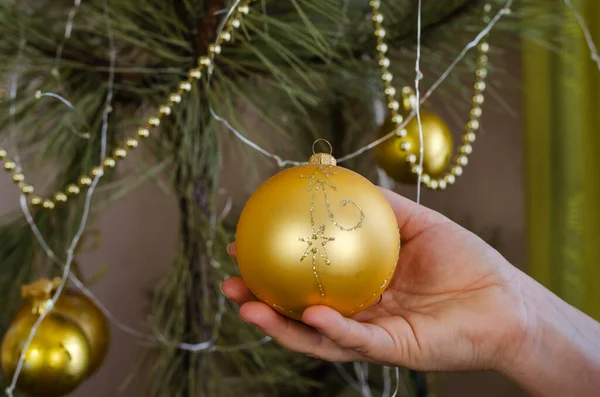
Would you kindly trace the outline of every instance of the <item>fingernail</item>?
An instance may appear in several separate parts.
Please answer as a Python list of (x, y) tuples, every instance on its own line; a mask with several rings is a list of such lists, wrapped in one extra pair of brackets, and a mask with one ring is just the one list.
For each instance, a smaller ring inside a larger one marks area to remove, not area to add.
[(255, 325), (246, 320), (240, 315), (239, 318), (244, 322), (250, 325), (255, 326)]
[(372, 306), (369, 307), (373, 307), (378, 305), (382, 302), (383, 298), (383, 295), (380, 295), (377, 301), (370, 305)]
[(226, 249), (228, 254), (231, 256), (233, 255), (232, 250), (232, 243), (228, 244)]
[(228, 297), (226, 293), (224, 292), (223, 287), (223, 283), (224, 283), (223, 281), (220, 285), (220, 289), (222, 293), (225, 297)]

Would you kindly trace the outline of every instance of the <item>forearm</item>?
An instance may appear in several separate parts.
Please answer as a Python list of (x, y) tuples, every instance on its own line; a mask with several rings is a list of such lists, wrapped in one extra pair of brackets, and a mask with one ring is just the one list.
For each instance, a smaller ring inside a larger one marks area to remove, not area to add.
[(562, 301), (546, 289), (528, 277), (523, 282), (523, 299), (527, 309), (528, 317), (523, 344), (513, 362), (502, 370), (534, 396), (553, 397), (576, 396), (580, 397), (600, 395), (600, 324), (573, 307)]

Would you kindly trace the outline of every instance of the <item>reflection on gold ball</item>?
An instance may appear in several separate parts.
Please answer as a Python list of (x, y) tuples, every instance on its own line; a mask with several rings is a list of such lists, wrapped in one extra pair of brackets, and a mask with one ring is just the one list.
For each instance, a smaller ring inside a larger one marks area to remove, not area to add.
[(90, 370), (89, 375), (95, 372), (102, 364), (107, 354), (110, 341), (110, 330), (108, 322), (105, 316), (93, 302), (83, 294), (70, 291), (63, 294), (57, 303), (54, 309), (57, 313), (67, 317), (78, 325), (86, 336), (91, 349), (90, 366)]
[[(419, 163), (419, 152), (420, 148), (419, 129), (416, 117), (406, 125), (406, 137), (395, 136), (376, 146), (375, 151), (379, 166), (398, 183), (417, 183), (417, 174), (412, 171), (413, 167)], [(433, 112), (422, 110), (421, 115), (424, 151), (423, 156), (423, 173), (427, 174), (434, 178), (442, 175), (450, 163), (453, 152), (453, 140), (449, 129), (442, 119)], [(387, 120), (377, 134), (381, 137), (393, 131), (397, 127), (391, 120)]]
[[(25, 363), (17, 384), (19, 390), (32, 397), (58, 397), (66, 395), (75, 389), (86, 377), (89, 372), (90, 358), (90, 347), (83, 332), (75, 323), (62, 316), (50, 313), (41, 324), (25, 356)], [(1, 350), (1, 359), (2, 369), (6, 377), (13, 377), (23, 347), (38, 316), (30, 311), (27, 315), (20, 314), (11, 325), (4, 337)]]
[(262, 300), (283, 314), (294, 319), (300, 319), (304, 310), (310, 306), (322, 304), (332, 307), (348, 317), (367, 308), (376, 301), (386, 288), (394, 272), (399, 253), (399, 232), (394, 212), (381, 192), (368, 180), (349, 170), (333, 165), (320, 154), (312, 157), (319, 158), (319, 164), (295, 167), (278, 173), (262, 185), (252, 196), (243, 210), (237, 227), (236, 248), (240, 271), (249, 288)]
[[(72, 291), (65, 291), (60, 297), (53, 309), (52, 313), (62, 316), (74, 323), (79, 327), (85, 336), (90, 346), (90, 366), (88, 376), (94, 373), (102, 364), (108, 352), (108, 348), (110, 343), (110, 328), (107, 319), (97, 306), (88, 298), (84, 295), (78, 292)], [(33, 303), (28, 301), (19, 312), (16, 317), (29, 316), (33, 309)]]

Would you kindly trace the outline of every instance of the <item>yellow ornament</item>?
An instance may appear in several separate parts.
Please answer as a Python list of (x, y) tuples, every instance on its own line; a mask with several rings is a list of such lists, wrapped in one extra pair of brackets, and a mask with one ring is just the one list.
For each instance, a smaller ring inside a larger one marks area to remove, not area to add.
[[(108, 322), (105, 316), (93, 302), (87, 297), (79, 292), (71, 291), (65, 291), (60, 297), (53, 309), (52, 313), (64, 317), (77, 325), (84, 334), (90, 346), (90, 355), (89, 375), (93, 374), (102, 364), (107, 354), (110, 341), (110, 330)], [(23, 315), (28, 316), (34, 308), (35, 302), (27, 302), (17, 315), (17, 318)]]
[[(18, 380), (17, 388), (31, 396), (57, 397), (66, 395), (97, 370), (106, 356), (110, 339), (109, 325), (106, 318), (96, 305), (84, 295), (73, 291), (64, 291), (50, 312), (42, 322), (25, 357), (25, 364)], [(50, 298), (61, 279), (56, 279), (52, 281), (44, 279), (22, 287), (22, 295), (30, 299), (16, 315), (3, 340), (1, 354), (2, 369), (7, 377), (11, 377), (14, 373), (21, 353), (33, 325), (44, 308), (50, 304)]]
[[(417, 120), (415, 116), (405, 127), (405, 131), (398, 131), (396, 135), (380, 144), (375, 149), (378, 164), (386, 173), (399, 183), (415, 184), (418, 176), (415, 167), (419, 166), (420, 146), (420, 134)], [(448, 127), (442, 119), (436, 113), (421, 108), (420, 113), (423, 136), (423, 172), (433, 178), (441, 176), (450, 164), (453, 153), (453, 140), (452, 135)], [(389, 118), (378, 131), (378, 138), (382, 137), (397, 129), (397, 125)], [(411, 101), (405, 98), (404, 105), (407, 114), (412, 108)]]
[(319, 153), (312, 156), (308, 165), (298, 166), (278, 173), (263, 184), (252, 196), (242, 211), (236, 232), (236, 252), (242, 277), (256, 296), (279, 312), (298, 321), (304, 310), (312, 305), (326, 305), (346, 316), (354, 315), (376, 302), (391, 280), (398, 260), (400, 243), (399, 230), (394, 212), (381, 192), (367, 179), (347, 169), (336, 166), (335, 159), (329, 154)]
[[(75, 389), (89, 374), (91, 354), (90, 346), (85, 334), (77, 324), (68, 318), (51, 311), (41, 323), (25, 355), (25, 361), (17, 383), (18, 389), (32, 397), (58, 397), (66, 395)], [(49, 300), (40, 300), (36, 297), (36, 305), (24, 307), (15, 319), (4, 336), (0, 352), (2, 371), (8, 379), (14, 375), (22, 351), (32, 329), (44, 307), (49, 304)]]

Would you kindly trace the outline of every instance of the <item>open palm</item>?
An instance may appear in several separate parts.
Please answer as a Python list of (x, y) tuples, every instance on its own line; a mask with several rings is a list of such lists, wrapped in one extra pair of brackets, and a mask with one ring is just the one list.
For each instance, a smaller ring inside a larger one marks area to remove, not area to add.
[[(523, 340), (522, 330), (527, 319), (527, 311), (522, 302), (519, 271), (510, 265), (502, 256), (475, 235), (439, 214), (388, 191), (383, 191), (395, 211), (403, 240), (399, 261), (394, 278), (379, 303), (352, 318), (345, 318), (333, 309), (323, 306), (314, 306), (304, 312), (301, 323), (283, 317), (265, 304), (258, 302), (239, 277), (225, 280), (222, 287), (224, 293), (241, 305), (240, 316), (246, 321), (257, 326), (286, 348), (330, 361), (368, 361), (423, 370), (455, 370), (499, 368), (517, 353)], [(230, 246), (230, 253), (235, 255), (235, 245)]]

